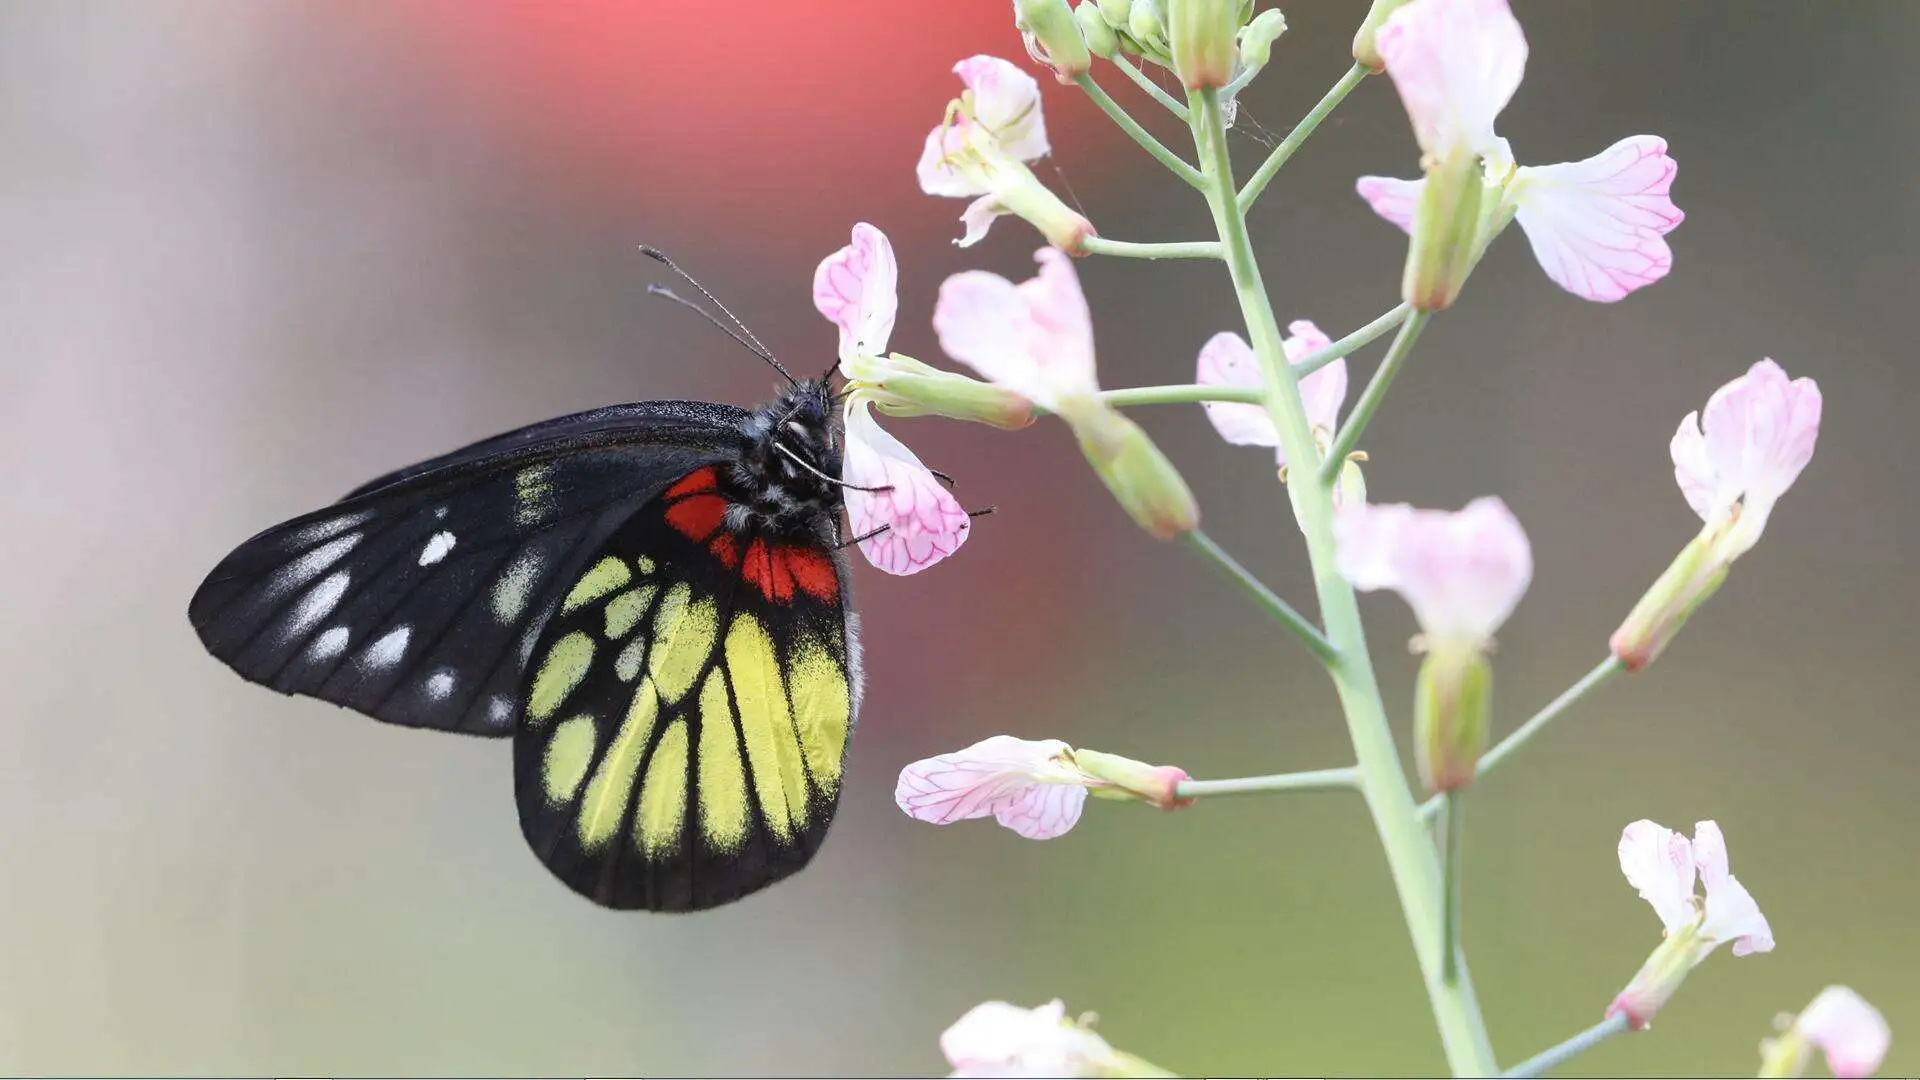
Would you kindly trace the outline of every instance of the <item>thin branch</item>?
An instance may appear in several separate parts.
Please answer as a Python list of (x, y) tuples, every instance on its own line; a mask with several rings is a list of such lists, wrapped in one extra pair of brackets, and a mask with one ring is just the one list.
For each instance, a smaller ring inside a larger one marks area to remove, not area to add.
[(1461, 867), (1463, 828), (1461, 793), (1458, 789), (1443, 793), (1445, 822), (1443, 852), (1442, 945), (1442, 977), (1450, 985), (1457, 983), (1460, 947), (1461, 901)]
[(1156, 404), (1187, 404), (1207, 402), (1224, 402), (1250, 404), (1262, 404), (1265, 394), (1259, 387), (1239, 387), (1194, 384), (1128, 388), (1103, 391), (1096, 396), (1104, 403), (1116, 407)]
[(1176, 799), (1270, 793), (1341, 790), (1358, 790), (1358, 773), (1356, 768), (1348, 767), (1217, 780), (1190, 780), (1181, 782), (1176, 788)]
[(1323, 97), (1270, 154), (1266, 160), (1240, 189), (1237, 196), (1238, 209), (1243, 213), (1252, 205), (1267, 185), (1326, 117), (1369, 73), (1369, 69), (1357, 62)]
[(1429, 316), (1428, 312), (1412, 311), (1406, 318), (1380, 367), (1375, 373), (1346, 422), (1341, 427), (1322, 465), (1320, 479), (1323, 484), (1331, 484), (1338, 476), (1350, 453), (1355, 449), (1371, 418), (1383, 402), (1387, 392), (1410, 352)]
[(1222, 248), (1218, 241), (1168, 242), (1133, 242), (1112, 240), (1091, 235), (1080, 242), (1086, 252), (1092, 254), (1154, 260), (1165, 259), (1222, 259)]
[(1204, 190), (1205, 181), (1199, 171), (1182, 159), (1143, 128), (1087, 74), (1080, 74), (1075, 80), (1094, 102), (1124, 131), (1175, 175), (1194, 188)]
[(1247, 592), (1257, 604), (1285, 628), (1301, 639), (1325, 664), (1332, 665), (1338, 657), (1338, 651), (1316, 627), (1289, 604), (1274, 593), (1202, 532), (1196, 530), (1186, 535), (1190, 545), (1212, 561)]
[(1585, 1031), (1545, 1051), (1500, 1074), (1504, 1078), (1526, 1078), (1537, 1077), (1614, 1036), (1630, 1030), (1630, 1022), (1624, 1013), (1616, 1013)]
[(1330, 363), (1346, 357), (1399, 326), (1411, 312), (1411, 305), (1404, 302), (1361, 328), (1293, 365), (1296, 375), (1302, 379)]
[(1112, 60), (1127, 76), (1170, 112), (1184, 122), (1189, 118), (1189, 112), (1185, 104), (1179, 101), (1128, 60), (1117, 53)]

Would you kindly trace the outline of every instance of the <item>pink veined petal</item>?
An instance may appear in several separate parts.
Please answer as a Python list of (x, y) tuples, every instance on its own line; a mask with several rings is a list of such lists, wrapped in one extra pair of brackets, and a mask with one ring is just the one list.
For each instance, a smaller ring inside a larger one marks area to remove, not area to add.
[(987, 378), (1046, 406), (1046, 402), (1027, 352), (1026, 304), (1014, 284), (998, 274), (975, 270), (949, 276), (940, 288), (932, 322), (943, 351)]
[(1084, 786), (1059, 783), (1042, 783), (1029, 786), (1017, 796), (997, 806), (993, 814), (1000, 824), (1026, 839), (1043, 840), (1059, 836), (1070, 830), (1080, 818), (1088, 793)]
[(1425, 179), (1409, 180), (1376, 176), (1362, 176), (1356, 183), (1357, 192), (1377, 215), (1397, 226), (1404, 232), (1411, 232), (1413, 220), (1424, 185)]
[(1827, 986), (1797, 1018), (1793, 1027), (1824, 1052), (1830, 1070), (1836, 1078), (1867, 1077), (1879, 1069), (1890, 1046), (1890, 1031), (1884, 1015), (1856, 992), (1845, 986)]
[(923, 145), (923, 151), (916, 165), (916, 177), (924, 193), (937, 196), (968, 198), (983, 194), (987, 189), (981, 184), (963, 174), (952, 162), (952, 157), (966, 149), (965, 120), (956, 120), (953, 124), (937, 126), (930, 131)]
[(960, 218), (963, 225), (963, 236), (955, 241), (955, 245), (962, 248), (970, 247), (984, 239), (995, 219), (1008, 212), (995, 195), (987, 194), (973, 200), (963, 211)]
[(1506, 0), (1415, 0), (1396, 11), (1376, 33), (1376, 47), (1408, 113), (1422, 149), (1445, 157), (1464, 151), (1487, 153), (1494, 138), (1494, 122), (1522, 81), (1527, 53), (1526, 39)]
[[(1196, 365), (1196, 383), (1200, 385), (1256, 389), (1262, 384), (1257, 359), (1250, 346), (1237, 333), (1222, 331), (1210, 338), (1199, 352)], [(1264, 408), (1254, 404), (1226, 402), (1204, 402), (1203, 406), (1210, 421), (1223, 440), (1231, 444), (1279, 447), (1277, 431)], [(1284, 462), (1284, 452), (1277, 452), (1278, 457)]]
[(1524, 532), (1501, 500), (1485, 496), (1457, 512), (1418, 510), (1402, 505), (1343, 508), (1334, 516), (1337, 564), (1343, 575), (1360, 589), (1390, 588), (1400, 593), (1413, 610), (1424, 632), (1431, 637), (1485, 641), (1506, 620), (1531, 582), (1531, 549)]
[(858, 546), (869, 561), (884, 572), (897, 575), (915, 574), (956, 551), (970, 533), (970, 519), (948, 491), (905, 446), (879, 426), (869, 414), (867, 400), (857, 398), (849, 404), (846, 416), (846, 447), (841, 476), (850, 486), (846, 492), (846, 510), (855, 536), (867, 536)]
[[(1670, 444), (1670, 454), (1674, 465), (1676, 481), (1691, 508), (1705, 521), (1711, 521), (1717, 509), (1722, 508), (1717, 490), (1718, 478), (1707, 451), (1705, 440), (1700, 428), (1698, 412), (1690, 412), (1682, 421)], [(1733, 500), (1729, 498), (1724, 501), (1729, 506)]]
[[(1302, 379), (1299, 388), (1310, 427), (1332, 432), (1337, 426), (1339, 412), (1344, 403), (1348, 387), (1347, 367), (1344, 358), (1326, 365)], [(1296, 320), (1288, 325), (1289, 336), (1283, 340), (1283, 350), (1290, 363), (1297, 364), (1332, 345), (1331, 339), (1309, 320)]]
[(1619, 842), (1618, 853), (1620, 867), (1627, 880), (1654, 909), (1669, 934), (1690, 924), (1694, 916), (1692, 900), (1695, 882), (1695, 868), (1692, 847), (1684, 836), (1643, 818), (1626, 827)]
[(1692, 843), (1692, 853), (1706, 893), (1702, 934), (1715, 942), (1733, 941), (1733, 953), (1737, 956), (1769, 951), (1775, 946), (1770, 927), (1751, 895), (1731, 873), (1723, 834), (1715, 821), (1697, 822)]
[(1018, 803), (1030, 788), (1068, 786), (1044, 783), (1037, 777), (1063, 773), (1053, 760), (1069, 748), (1060, 740), (1029, 741), (1009, 736), (994, 736), (961, 750), (911, 763), (902, 770), (896, 788), (896, 804), (906, 813), (919, 820), (940, 824), (994, 814), (1002, 807)]
[(1336, 564), (1342, 575), (1360, 590), (1399, 589), (1402, 583), (1400, 553), (1407, 546), (1403, 539), (1414, 526), (1416, 510), (1406, 504), (1365, 504), (1342, 508), (1334, 515), (1333, 528), (1336, 541)]
[(1596, 302), (1613, 302), (1667, 275), (1673, 258), (1664, 236), (1685, 218), (1668, 194), (1677, 166), (1666, 154), (1666, 142), (1654, 136), (1633, 136), (1584, 161), (1521, 169), (1512, 184), (1517, 217), (1544, 272), (1567, 291)]
[(1056, 400), (1075, 394), (1091, 394), (1098, 391), (1090, 312), (1070, 256), (1051, 246), (1037, 250), (1034, 257), (1040, 268), (1035, 276), (1015, 287), (1028, 308), (1029, 352)]
[(862, 221), (852, 228), (851, 243), (825, 258), (817, 267), (813, 283), (813, 296), (816, 309), (839, 328), (839, 356), (843, 362), (857, 355), (879, 355), (885, 352), (896, 319), (898, 269), (890, 243), (882, 230)]
[(976, 55), (955, 64), (954, 72), (974, 95), (974, 118), (991, 133), (1006, 153), (1020, 161), (1031, 161), (1050, 152), (1041, 104), (1039, 83), (1011, 62), (987, 55)]

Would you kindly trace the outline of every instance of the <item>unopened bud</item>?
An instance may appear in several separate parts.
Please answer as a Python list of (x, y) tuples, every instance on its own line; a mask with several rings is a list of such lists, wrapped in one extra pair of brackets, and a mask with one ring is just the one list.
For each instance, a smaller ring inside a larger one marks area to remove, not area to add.
[(1262, 68), (1269, 62), (1273, 44), (1288, 27), (1280, 9), (1274, 8), (1261, 13), (1245, 26), (1240, 35), (1239, 52), (1242, 65), (1247, 68)]
[(1384, 70), (1384, 62), (1377, 50), (1375, 36), (1378, 30), (1395, 11), (1406, 4), (1409, 0), (1375, 0), (1353, 40), (1352, 54), (1356, 61), (1376, 73)]
[(1728, 564), (1717, 555), (1709, 537), (1705, 532), (1690, 542), (1633, 609), (1610, 639), (1611, 651), (1631, 671), (1638, 671), (1651, 663), (1678, 633), (1689, 616), (1719, 588), (1728, 574)]
[(1796, 1030), (1789, 1029), (1774, 1037), (1762, 1039), (1760, 1046), (1762, 1061), (1756, 1076), (1760, 1078), (1792, 1078), (1804, 1076), (1812, 1057), (1813, 1047), (1809, 1040)]
[(1485, 187), (1478, 157), (1465, 153), (1431, 163), (1414, 217), (1408, 256), (1403, 279), (1403, 296), (1416, 311), (1436, 311), (1448, 307), (1457, 296), (1474, 262), (1481, 223), (1481, 206)]
[(1119, 51), (1119, 40), (1112, 26), (1108, 24), (1096, 0), (1082, 0), (1072, 13), (1086, 46), (1094, 56), (1110, 60)]
[(1035, 60), (1052, 68), (1060, 82), (1067, 83), (1091, 69), (1091, 54), (1066, 0), (1015, 0), (1014, 7), (1017, 28), (1021, 31), (1029, 53)]
[(1492, 672), (1480, 643), (1444, 641), (1432, 643), (1418, 673), (1415, 694), (1415, 744), (1418, 769), (1428, 791), (1437, 793), (1455, 790), (1469, 785), (1488, 741)]
[(1237, 56), (1236, 38), (1240, 27), (1240, 0), (1168, 0), (1169, 36), (1175, 71), (1187, 89), (1222, 88), (1232, 80)]
[(1712, 941), (1702, 937), (1697, 922), (1668, 935), (1652, 953), (1628, 985), (1616, 998), (1607, 1011), (1608, 1016), (1625, 1015), (1634, 1030), (1644, 1029), (1678, 989), (1688, 974), (1712, 948)]
[(1170, 539), (1196, 529), (1199, 517), (1196, 501), (1179, 473), (1137, 424), (1096, 400), (1087, 399), (1063, 403), (1059, 413), (1073, 430), (1086, 457), (1126, 512), (1144, 529), (1158, 539)]
[(1032, 404), (1026, 398), (996, 384), (987, 383), (954, 372), (942, 370), (895, 352), (885, 357), (855, 356), (841, 363), (851, 386), (861, 392), (880, 410), (894, 416), (934, 415), (982, 423), (1005, 430), (1015, 430), (1029, 425), (1033, 419)]
[(1074, 764), (1098, 784), (1089, 786), (1089, 793), (1097, 797), (1138, 799), (1164, 810), (1190, 806), (1194, 800), (1177, 798), (1178, 785), (1191, 778), (1184, 770), (1171, 766), (1156, 766), (1121, 756), (1077, 748), (1073, 753)]
[[(1158, 41), (1164, 38), (1166, 30), (1160, 6), (1161, 0), (1131, 0), (1130, 4), (1122, 4), (1125, 11), (1125, 25), (1130, 36), (1142, 42)], [(1103, 3), (1103, 12), (1107, 5)]]

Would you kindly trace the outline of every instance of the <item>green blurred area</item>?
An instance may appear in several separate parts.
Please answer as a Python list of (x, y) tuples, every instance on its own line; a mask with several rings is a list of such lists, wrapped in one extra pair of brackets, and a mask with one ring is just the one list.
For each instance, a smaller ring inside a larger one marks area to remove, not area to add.
[[(1033, 844), (980, 821), (935, 830), (891, 806), (899, 766), (997, 732), (1058, 738), (1216, 777), (1344, 764), (1350, 757), (1331, 691), (1308, 657), (1187, 551), (1134, 533), (1057, 424), (1012, 434), (923, 420), (889, 424), (973, 504), (999, 506), (952, 562), (909, 580), (860, 575), (871, 684), (839, 824), (811, 870), (755, 899), (698, 917), (596, 911), (547, 876), (517, 835), (505, 746), (404, 730), (244, 684), (199, 650), (184, 615), (195, 582), (233, 543), (381, 471), (499, 429), (614, 400), (682, 396), (753, 402), (767, 374), (692, 317), (645, 299), (640, 240), (674, 251), (787, 357), (828, 358), (834, 338), (807, 303), (811, 268), (862, 218), (889, 230), (903, 262), (899, 350), (938, 361), (927, 318), (940, 279), (974, 265), (1025, 277), (1035, 239), (1010, 218), (977, 250), (952, 249), (961, 203), (918, 195), (911, 162), (952, 87), (899, 59), (896, 40), (1019, 57), (1019, 39), (994, 17), (917, 7), (912, 25), (854, 11), (838, 48), (739, 54), (834, 102), (818, 127), (863, 154), (859, 168), (767, 159), (756, 136), (792, 121), (777, 102), (712, 116), (707, 139), (656, 148), (727, 172), (722, 189), (640, 158), (626, 186), (567, 182), (586, 167), (429, 76), (448, 60), (396, 47), (395, 5), (15, 1), (0, 6), (0, 320), (12, 339), (0, 362), (0, 508), (10, 553), (0, 577), (0, 1073), (870, 1074), (941, 1071), (937, 1033), (984, 998), (1092, 1010), (1113, 1043), (1187, 1074), (1430, 1074), (1443, 1064), (1387, 872), (1358, 799), (1338, 794), (1221, 800), (1174, 814), (1097, 801), (1069, 837)], [(1607, 633), (1698, 525), (1673, 485), (1666, 444), (1678, 419), (1763, 354), (1821, 382), (1828, 408), (1818, 455), (1728, 584), (1654, 668), (1608, 686), (1471, 795), (1464, 936), (1498, 1053), (1512, 1063), (1593, 1023), (1659, 938), (1659, 921), (1618, 875), (1614, 845), (1626, 822), (1717, 819), (1780, 944), (1770, 956), (1711, 958), (1647, 1033), (1611, 1041), (1563, 1074), (1749, 1074), (1773, 1017), (1844, 981), (1883, 1009), (1895, 1031), (1885, 1075), (1914, 1074), (1916, 826), (1913, 530), (1912, 319), (1920, 8), (1904, 3), (1514, 3), (1533, 48), (1527, 81), (1500, 125), (1523, 162), (1573, 160), (1643, 130), (1667, 137), (1680, 166), (1674, 276), (1616, 306), (1584, 304), (1544, 280), (1518, 234), (1502, 238), (1454, 309), (1431, 326), (1367, 439), (1372, 497), (1451, 507), (1488, 492), (1505, 498), (1532, 536), (1537, 574), (1496, 655), (1498, 730), (1513, 726), (1603, 657)], [(1413, 174), (1418, 156), (1389, 85), (1360, 88), (1263, 197), (1254, 227), (1279, 312), (1342, 335), (1395, 303), (1403, 239), (1351, 194), (1359, 173)], [(1184, 381), (1200, 342), (1238, 319), (1217, 267), (1082, 261), (1108, 387)], [(1220, 445), (1197, 407), (1137, 414), (1192, 483), (1211, 533), (1287, 596), (1311, 607), (1303, 552), (1266, 455)], [(1205, 236), (1205, 207), (1112, 134), (1072, 90), (1046, 86), (1058, 175), (1106, 236), (1155, 241)], [(1342, 71), (1362, 3), (1296, 4), (1274, 68), (1247, 93), (1235, 153), (1246, 170)], [(1412, 618), (1391, 596), (1362, 601), (1391, 709), (1407, 715)], [(700, 109), (698, 89), (663, 87), (606, 112)]]

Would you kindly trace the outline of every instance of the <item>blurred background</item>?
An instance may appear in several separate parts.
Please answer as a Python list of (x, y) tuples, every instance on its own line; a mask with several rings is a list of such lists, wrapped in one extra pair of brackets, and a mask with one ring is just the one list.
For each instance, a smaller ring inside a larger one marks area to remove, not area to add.
[[(685, 396), (751, 404), (770, 394), (769, 372), (688, 313), (647, 298), (643, 240), (675, 253), (801, 371), (826, 366), (835, 336), (809, 305), (810, 272), (863, 219), (889, 231), (902, 260), (900, 351), (940, 360), (927, 320), (939, 281), (970, 266), (1026, 277), (1037, 237), (1009, 218), (976, 250), (953, 249), (962, 202), (920, 195), (912, 164), (972, 52), (1023, 59), (1005, 4), (524, 2), (11, 0), (0, 4), (0, 518), (7, 534), (0, 606), (0, 1073), (862, 1074), (942, 1071), (938, 1032), (984, 998), (1096, 1011), (1111, 1041), (1189, 1075), (1424, 1073), (1444, 1067), (1399, 912), (1362, 806), (1340, 794), (1218, 801), (1175, 815), (1100, 803), (1067, 838), (1031, 844), (987, 823), (920, 826), (891, 805), (899, 766), (997, 732), (1062, 739), (1220, 777), (1350, 761), (1331, 692), (1312, 661), (1192, 554), (1135, 532), (1055, 423), (1012, 434), (929, 419), (891, 424), (973, 504), (999, 506), (955, 560), (908, 580), (859, 569), (871, 682), (838, 826), (811, 871), (726, 910), (680, 918), (599, 911), (552, 880), (518, 838), (505, 744), (415, 732), (245, 684), (200, 649), (184, 614), (196, 582), (233, 545), (378, 473), (501, 429), (608, 402)], [(1374, 497), (1448, 507), (1497, 492), (1531, 532), (1537, 579), (1499, 643), (1498, 725), (1505, 731), (1594, 664), (1632, 601), (1699, 526), (1672, 482), (1666, 444), (1679, 418), (1762, 355), (1821, 381), (1828, 408), (1819, 454), (1727, 586), (1658, 665), (1587, 702), (1472, 797), (1465, 934), (1497, 1051), (1511, 1063), (1592, 1023), (1659, 938), (1658, 920), (1618, 875), (1614, 843), (1627, 821), (1718, 819), (1781, 944), (1775, 954), (1704, 965), (1649, 1033), (1608, 1043), (1567, 1073), (1748, 1074), (1773, 1016), (1841, 980), (1883, 1007), (1896, 1032), (1887, 1074), (1920, 1071), (1916, 903), (1915, 523), (1912, 331), (1920, 7), (1904, 4), (1514, 0), (1533, 47), (1526, 83), (1500, 123), (1524, 162), (1574, 160), (1639, 131), (1667, 137), (1680, 166), (1674, 276), (1616, 306), (1585, 304), (1547, 282), (1517, 232), (1500, 240), (1456, 309), (1434, 323), (1367, 440)], [(1358, 173), (1414, 174), (1418, 156), (1391, 86), (1375, 79), (1358, 90), (1265, 195), (1253, 222), (1279, 312), (1343, 335), (1394, 304), (1404, 240), (1351, 193)], [(1240, 324), (1218, 266), (1083, 260), (1106, 386), (1186, 381), (1205, 337)], [(1304, 554), (1264, 453), (1221, 445), (1196, 406), (1135, 413), (1189, 477), (1213, 535), (1310, 612)], [(1114, 239), (1208, 238), (1206, 211), (1071, 90), (1045, 83), (1059, 185)], [(1235, 154), (1247, 170), (1343, 71), (1364, 0), (1296, 3), (1273, 67), (1246, 94)], [(1397, 599), (1364, 602), (1391, 707), (1406, 716), (1413, 620)], [(1102, 79), (1171, 143), (1183, 132), (1108, 69)]]

